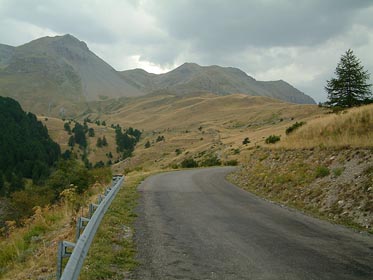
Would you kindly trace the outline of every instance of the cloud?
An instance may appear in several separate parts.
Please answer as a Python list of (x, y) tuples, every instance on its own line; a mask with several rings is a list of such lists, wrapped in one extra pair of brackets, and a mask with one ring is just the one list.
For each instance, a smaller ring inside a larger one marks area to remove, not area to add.
[(187, 61), (207, 65), (213, 64), (237, 67), (258, 79), (269, 80), (284, 79), (320, 101), (325, 99), (326, 95), (323, 89), (326, 79), (330, 78), (340, 57), (348, 48), (352, 48), (368, 70), (372, 73), (373, 69), (373, 4), (371, 0), (326, 0), (237, 0), (233, 1), (223, 0), (161, 0), (140, 0), (134, 1), (112, 0), (103, 1), (75, 0), (33, 0), (0, 0), (0, 42), (12, 45), (18, 45), (39, 37), (70, 33), (88, 44), (89, 48), (118, 70), (140, 67), (153, 72), (161, 72), (166, 71)]

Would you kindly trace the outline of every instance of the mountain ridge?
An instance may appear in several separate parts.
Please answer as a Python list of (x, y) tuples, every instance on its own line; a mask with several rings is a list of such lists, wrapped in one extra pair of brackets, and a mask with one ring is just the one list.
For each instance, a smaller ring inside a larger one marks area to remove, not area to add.
[(173, 92), (178, 95), (181, 94), (187, 94), (197, 92), (208, 92), (223, 95), (237, 93), (242, 93), (254, 96), (264, 96), (278, 99), (289, 102), (303, 104), (315, 104), (314, 100), (285, 81), (281, 80), (273, 81), (258, 81), (240, 69), (232, 67), (224, 67), (216, 65), (206, 66), (201, 66), (195, 63), (185, 63), (174, 69), (164, 74), (154, 74), (146, 72), (145, 70), (139, 71), (139, 69), (127, 70), (120, 72), (125, 79), (147, 93), (163, 90), (167, 90)]
[(49, 37), (42, 37), (16, 47), (0, 44), (0, 95), (7, 96), (17, 99), (26, 110), (41, 114), (71, 116), (80, 110), (81, 105), (91, 101), (97, 101), (122, 97), (137, 97), (156, 92), (165, 92), (177, 95), (206, 92), (221, 95), (236, 93), (243, 93), (249, 95), (270, 97), (289, 102), (298, 103), (315, 104), (314, 100), (285, 82), (262, 82), (254, 79), (238, 68), (216, 66), (201, 66), (195, 63), (186, 63), (167, 73), (155, 75), (142, 69), (136, 69), (119, 72), (90, 50), (86, 43), (69, 34), (61, 36)]

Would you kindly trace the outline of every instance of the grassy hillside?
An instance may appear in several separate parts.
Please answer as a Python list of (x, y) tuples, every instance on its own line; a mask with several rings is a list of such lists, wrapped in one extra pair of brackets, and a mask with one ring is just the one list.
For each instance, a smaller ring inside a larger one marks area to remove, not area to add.
[(283, 140), (286, 140), (282, 142), (278, 146), (289, 148), (308, 148), (320, 146), (323, 147), (342, 147), (346, 146), (357, 147), (373, 147), (373, 104), (365, 106), (359, 107), (344, 111), (338, 114), (331, 114), (313, 119)]
[[(157, 95), (132, 99), (119, 100), (114, 103), (104, 102), (91, 105), (91, 117), (104, 119), (109, 123), (118, 123), (123, 127), (132, 126), (144, 131), (142, 139), (132, 158), (119, 165), (118, 170), (126, 166), (132, 168), (150, 167), (154, 165), (160, 168), (165, 168), (180, 163), (184, 158), (193, 157), (203, 159), (206, 155), (217, 154), (224, 162), (234, 158), (243, 158), (242, 152), (258, 145), (264, 145), (265, 138), (272, 134), (280, 134), (285, 135), (285, 129), (296, 121), (307, 121), (313, 118), (324, 114), (324, 110), (314, 105), (302, 105), (292, 104), (269, 98), (261, 97), (253, 97), (240, 94), (221, 96), (210, 94), (196, 94), (187, 96)], [(243, 146), (243, 141), (247, 136), (251, 142)], [(147, 141), (152, 145), (148, 148), (143, 147)], [(111, 112), (106, 114), (99, 113), (98, 107), (103, 112)], [(158, 137), (163, 137), (164, 139), (157, 141)]]
[[(109, 126), (103, 125), (98, 125), (95, 123), (87, 123), (88, 127), (94, 129), (94, 137), (90, 137), (87, 135), (88, 148), (87, 149), (88, 155), (88, 159), (93, 165), (100, 161), (107, 163), (110, 159), (113, 162), (119, 159), (119, 155), (116, 150), (117, 146), (115, 140), (115, 130)], [(45, 117), (39, 116), (38, 119), (44, 123), (47, 127), (51, 138), (59, 144), (62, 152), (70, 149), (68, 142), (71, 135), (64, 129), (64, 124), (70, 121), (52, 117)], [(107, 140), (108, 144), (107, 146), (99, 147), (96, 146), (97, 140), (99, 138), (103, 139), (104, 135)], [(73, 149), (72, 148), (73, 153), (77, 154), (80, 159), (83, 153), (83, 149), (79, 148), (76, 144)], [(74, 127), (74, 122), (70, 122), (71, 129)], [(108, 157), (110, 151), (113, 156), (112, 158)]]
[(238, 171), (230, 177), (232, 181), (243, 188), (266, 198), (288, 206), (297, 208), (308, 213), (331, 221), (366, 230), (373, 233), (373, 105), (369, 105), (351, 109), (336, 115), (332, 114), (315, 117), (270, 148), (254, 149), (248, 154), (246, 160)]
[[(179, 167), (185, 159), (193, 159), (201, 165), (208, 165), (215, 157), (223, 164), (238, 161), (238, 170), (229, 178), (235, 183), (245, 189), (265, 198), (332, 221), (371, 231), (373, 226), (373, 200), (372, 107), (368, 106), (352, 109), (338, 115), (329, 114), (327, 110), (314, 105), (297, 105), (263, 97), (252, 97), (240, 94), (224, 96), (201, 94), (178, 96), (165, 94), (134, 98), (125, 98), (92, 102), (88, 104), (89, 109), (80, 115), (78, 121), (83, 124), (83, 118), (105, 121), (106, 126), (88, 123), (89, 127), (94, 129), (95, 137), (88, 137), (89, 160), (93, 163), (108, 160), (106, 154), (111, 151), (116, 159), (115, 130), (110, 126), (117, 123), (122, 127), (133, 127), (144, 131), (132, 157), (113, 165), (113, 172), (124, 172), (127, 176), (127, 188), (122, 190), (95, 241), (82, 273), (83, 279), (97, 279), (106, 275), (117, 276), (124, 271), (118, 269), (118, 260), (125, 259), (128, 270), (135, 266), (131, 224), (134, 220), (133, 210), (136, 204), (136, 184), (147, 174)], [(37, 275), (52, 275), (55, 263), (54, 259), (56, 240), (60, 237), (71, 240), (72, 229), (62, 217), (52, 218), (59, 219), (58, 225), (65, 228), (61, 231), (49, 224), (50, 217), (45, 215), (46, 226), (57, 234), (53, 236), (38, 234), (46, 245), (39, 251), (32, 251), (37, 255), (54, 260), (44, 262), (32, 261), (24, 251), (13, 251), (14, 262), (5, 279), (23, 279)], [(68, 148), (68, 140), (70, 136), (64, 128), (65, 121), (56, 118), (39, 116), (47, 126), (51, 137), (61, 145), (62, 151)], [(96, 148), (97, 137), (107, 137), (109, 145), (103, 148)], [(279, 135), (281, 140), (276, 144), (266, 144), (265, 139), (271, 135)], [(307, 123), (287, 135), (285, 131), (297, 122)], [(19, 238), (11, 239), (23, 246), (24, 231)], [(82, 151), (75, 146), (74, 151), (81, 155)], [(60, 213), (57, 207), (52, 214)], [(110, 248), (116, 248), (114, 255)]]

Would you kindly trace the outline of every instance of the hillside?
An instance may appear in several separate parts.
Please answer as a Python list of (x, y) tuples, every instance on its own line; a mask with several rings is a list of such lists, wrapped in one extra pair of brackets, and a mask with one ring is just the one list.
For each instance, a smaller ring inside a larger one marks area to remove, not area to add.
[(37, 120), (35, 115), (24, 112), (18, 102), (10, 98), (0, 97), (0, 158), (0, 196), (8, 196), (15, 191), (23, 189), (24, 185), (22, 178), (26, 178), (31, 179), (35, 183), (45, 180), (50, 174), (50, 169), (60, 157), (60, 146), (49, 137), (48, 130)]
[(18, 47), (12, 47), (4, 45), (0, 45), (0, 95), (16, 98), (26, 109), (36, 113), (53, 114), (68, 114), (71, 106), (87, 101), (111, 98), (122, 96), (134, 96), (143, 94), (128, 83), (109, 65), (88, 49), (85, 43), (70, 35), (65, 36), (45, 37), (38, 39)]
[[(324, 110), (314, 105), (306, 105), (287, 103), (273, 98), (249, 96), (244, 94), (220, 95), (200, 93), (192, 95), (181, 96), (160, 94), (134, 98), (123, 98), (114, 101), (110, 100), (90, 103), (90, 113), (81, 117), (82, 119), (87, 116), (93, 120), (98, 119), (105, 120), (107, 124), (119, 124), (123, 127), (134, 127), (143, 131), (143, 135), (134, 153), (134, 157), (120, 164), (115, 169), (119, 171), (123, 168), (147, 168), (154, 165), (160, 168), (166, 168), (175, 164), (179, 164), (182, 160), (188, 157), (202, 157), (218, 153), (224, 161), (240, 157), (237, 151), (251, 148), (257, 145), (263, 145), (265, 138), (274, 133), (284, 134), (286, 128), (296, 121), (305, 121), (323, 114)], [(248, 136), (250, 143), (243, 146), (242, 141)], [(144, 147), (148, 140), (151, 145), (148, 149)]]
[(166, 91), (180, 95), (199, 92), (206, 92), (224, 95), (238, 93), (242, 93), (254, 96), (261, 96), (274, 98), (289, 102), (303, 104), (315, 104), (315, 100), (301, 92), (284, 81), (257, 81), (239, 69), (230, 67), (212, 66), (203, 66), (193, 63), (186, 63), (167, 73), (157, 75), (148, 73), (140, 69), (129, 70), (120, 72), (126, 80), (139, 89), (148, 93)]

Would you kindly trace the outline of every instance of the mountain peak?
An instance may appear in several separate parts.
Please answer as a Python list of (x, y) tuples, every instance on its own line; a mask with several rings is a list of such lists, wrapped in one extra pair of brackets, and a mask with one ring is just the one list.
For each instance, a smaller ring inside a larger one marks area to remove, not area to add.
[(66, 35), (52, 37), (57, 44), (68, 46), (77, 46), (83, 49), (84, 50), (89, 50), (88, 46), (87, 45), (84, 41), (81, 41), (72, 35), (70, 34), (64, 34)]

